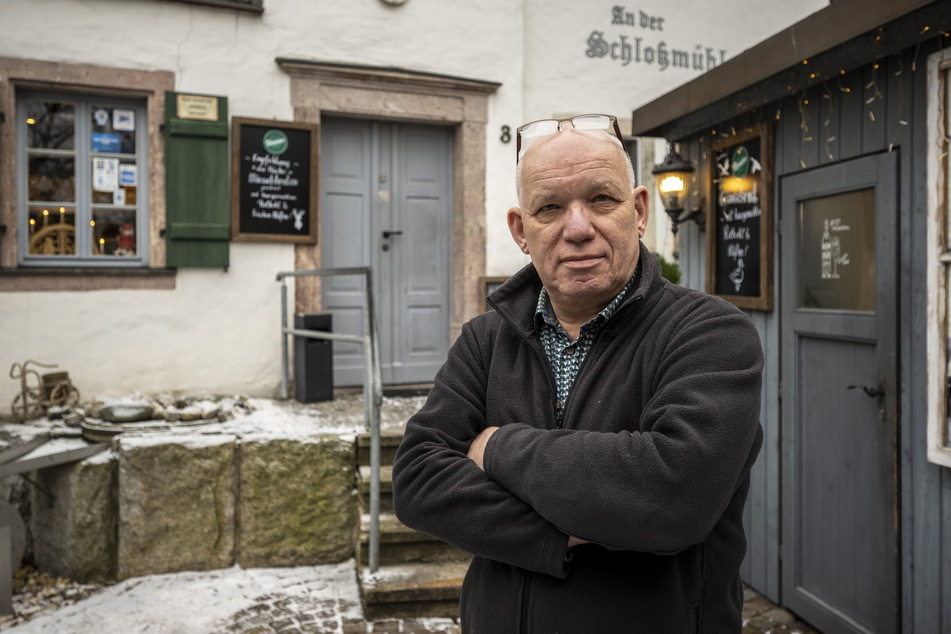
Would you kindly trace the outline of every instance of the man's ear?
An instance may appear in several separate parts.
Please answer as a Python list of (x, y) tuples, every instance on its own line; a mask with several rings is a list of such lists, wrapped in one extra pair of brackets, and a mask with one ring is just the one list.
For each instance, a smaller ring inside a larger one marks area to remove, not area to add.
[(646, 232), (649, 216), (649, 198), (646, 186), (639, 186), (634, 191), (634, 203), (637, 216), (637, 229), (639, 238), (643, 237)]
[(529, 251), (522, 220), (521, 211), (520, 207), (513, 207), (508, 211), (507, 220), (511, 235), (523, 253), (529, 254)]

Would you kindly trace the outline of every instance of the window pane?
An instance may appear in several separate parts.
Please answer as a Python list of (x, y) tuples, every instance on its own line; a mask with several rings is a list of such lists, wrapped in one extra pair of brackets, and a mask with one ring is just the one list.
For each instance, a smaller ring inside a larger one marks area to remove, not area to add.
[(92, 159), (91, 183), (92, 187), (92, 203), (97, 204), (135, 205), (137, 197), (138, 172), (136, 160), (131, 160), (102, 157)]
[(97, 105), (90, 105), (91, 131), (91, 148), (93, 153), (112, 153), (135, 154), (135, 112), (132, 108)]
[(139, 179), (146, 181), (146, 175), (138, 173), (140, 165), (144, 166), (147, 121), (143, 100), (123, 100), (105, 95), (24, 93), (17, 93), (17, 156), (21, 166), (16, 185), (23, 194), (18, 211), (19, 263), (24, 266), (142, 266), (148, 263), (149, 250), (140, 247), (149, 234), (148, 196), (139, 190)]
[(29, 100), (26, 103), (27, 143), (29, 148), (73, 150), (75, 146), (75, 109), (72, 104), (49, 101)]
[(93, 210), (93, 219), (91, 223), (93, 255), (128, 256), (136, 256), (136, 219), (134, 211)]
[(75, 255), (75, 214), (73, 210), (65, 207), (57, 207), (31, 206), (29, 210), (29, 232), (28, 245), (29, 253), (33, 255)]
[(29, 184), (28, 199), (32, 201), (75, 202), (75, 162), (73, 158), (66, 158), (31, 156), (29, 160)]
[(875, 201), (873, 188), (804, 201), (800, 205), (801, 234), (800, 239), (801, 267), (800, 306), (804, 308), (863, 311), (876, 311), (876, 258)]

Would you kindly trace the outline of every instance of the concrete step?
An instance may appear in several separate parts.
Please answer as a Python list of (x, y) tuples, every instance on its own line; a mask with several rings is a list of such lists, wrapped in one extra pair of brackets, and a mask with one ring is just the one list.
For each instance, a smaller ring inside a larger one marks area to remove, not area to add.
[[(403, 437), (403, 432), (400, 428), (399, 430), (383, 430), (381, 433), (381, 465), (391, 465), (395, 456), (398, 447)], [(357, 436), (356, 441), (357, 466), (366, 466), (370, 464), (370, 443), (371, 435), (368, 431)]]
[(362, 568), (359, 580), (366, 618), (372, 620), (391, 618), (415, 618), (434, 617), (457, 618), (459, 614), (459, 599), (463, 579), (468, 568), (467, 562), (421, 563), (383, 566), (373, 575), (366, 568)]
[(370, 466), (369, 461), (370, 433), (362, 434), (356, 440), (357, 466), (357, 490), (361, 507), (359, 559), (361, 595), (366, 618), (371, 620), (390, 619), (458, 618), (461, 585), (472, 556), (435, 538), (415, 531), (402, 524), (392, 512), (392, 460), (402, 439), (402, 430), (384, 432), (381, 436), (380, 505), (380, 567), (376, 574), (370, 575), (368, 568)]
[[(381, 513), (392, 513), (393, 509), (392, 496), (392, 466), (388, 465), (382, 465), (380, 471), (380, 507)], [(357, 488), (361, 512), (369, 513), (370, 488), (371, 474), (371, 467), (367, 466), (360, 466), (358, 470), (358, 477)]]
[[(426, 563), (471, 561), (471, 555), (434, 537), (416, 531), (404, 525), (391, 513), (382, 513), (380, 519), (380, 555), (379, 562), (381, 566), (393, 565), (405, 563)], [(365, 566), (369, 560), (368, 550), (370, 527), (370, 515), (365, 513), (361, 516), (359, 561)]]

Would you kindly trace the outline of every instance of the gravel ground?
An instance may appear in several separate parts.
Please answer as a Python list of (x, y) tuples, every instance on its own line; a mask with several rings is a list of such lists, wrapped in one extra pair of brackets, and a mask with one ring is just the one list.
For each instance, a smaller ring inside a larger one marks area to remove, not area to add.
[(40, 571), (29, 565), (24, 565), (14, 574), (12, 604), (14, 613), (10, 615), (0, 615), (0, 631), (21, 625), (38, 616), (51, 614), (63, 607), (74, 604), (101, 591), (105, 586), (94, 584), (82, 584), (60, 577), (55, 577)]

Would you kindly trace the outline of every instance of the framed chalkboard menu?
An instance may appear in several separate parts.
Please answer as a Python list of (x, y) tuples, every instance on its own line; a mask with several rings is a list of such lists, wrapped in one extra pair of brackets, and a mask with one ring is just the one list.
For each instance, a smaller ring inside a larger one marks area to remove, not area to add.
[(712, 146), (713, 155), (711, 163), (713, 173), (711, 179), (713, 210), (713, 221), (707, 237), (707, 292), (718, 295), (741, 308), (772, 311), (773, 293), (772, 207), (772, 147), (769, 127), (764, 123), (744, 131), (716, 140)]
[(310, 124), (234, 117), (232, 121), (232, 239), (238, 241), (279, 241), (301, 243), (314, 243), (317, 238), (317, 204), (318, 196), (317, 163), (318, 134), (316, 125)]

